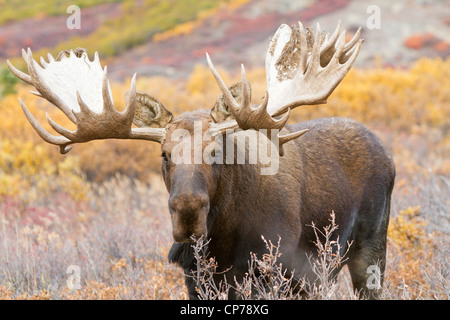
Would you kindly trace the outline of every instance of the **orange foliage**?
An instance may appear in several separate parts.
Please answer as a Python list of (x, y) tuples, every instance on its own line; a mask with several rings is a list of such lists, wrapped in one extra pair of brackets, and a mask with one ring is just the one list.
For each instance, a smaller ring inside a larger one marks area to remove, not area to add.
[(406, 39), (404, 43), (406, 47), (413, 49), (420, 49), (425, 46), (430, 44), (435, 38), (432, 34), (428, 33), (424, 33), (426, 34), (420, 34), (414, 35)]

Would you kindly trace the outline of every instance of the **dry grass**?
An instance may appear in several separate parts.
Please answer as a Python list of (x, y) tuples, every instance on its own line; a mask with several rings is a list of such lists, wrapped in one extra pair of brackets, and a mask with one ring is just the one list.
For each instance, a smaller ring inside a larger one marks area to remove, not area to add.
[[(0, 258), (0, 299), (187, 299), (182, 270), (168, 263), (166, 258), (171, 239), (171, 228), (166, 206), (167, 195), (159, 176), (155, 176), (148, 184), (122, 176), (118, 177), (101, 184), (90, 184), (92, 192), (84, 203), (75, 201), (66, 195), (50, 196), (35, 202), (24, 204), (5, 199), (1, 205)], [(393, 211), (389, 232), (386, 277), (382, 299), (448, 299), (450, 292), (448, 263), (449, 251), (449, 234), (441, 230), (448, 218), (417, 207), (409, 207), (399, 212)], [(289, 291), (290, 279), (277, 262), (278, 246), (267, 242), (268, 254), (260, 258), (249, 254), (250, 271), (247, 280), (232, 285), (240, 288), (243, 299), (291, 299), (300, 297)], [(348, 271), (344, 268), (336, 280), (324, 276), (317, 286), (310, 287), (312, 299), (354, 299), (359, 296), (353, 292)], [(317, 266), (318, 274), (329, 275), (330, 268), (340, 262), (330, 258), (330, 253), (322, 249), (324, 260), (312, 262)], [(68, 290), (67, 282), (71, 275), (66, 268), (72, 265), (80, 266), (80, 290)], [(213, 288), (209, 287), (203, 291), (202, 297), (212, 299), (225, 298), (226, 284)], [(206, 260), (202, 265), (204, 283), (209, 281), (207, 275), (213, 273), (217, 266), (213, 260)], [(265, 270), (263, 274), (270, 276), (272, 290), (266, 292), (267, 278), (257, 278), (255, 269)], [(448, 198), (449, 190), (447, 185), (446, 194), (434, 195)]]
[[(170, 245), (170, 227), (163, 208), (167, 195), (158, 176), (146, 184), (121, 176), (119, 176), (100, 185), (90, 185), (92, 192), (85, 203), (80, 203), (64, 195), (52, 196), (45, 199), (39, 199), (41, 203), (29, 203), (25, 212), (7, 207), (2, 207), (1, 227), (0, 240), (2, 247), (0, 258), (0, 298), (25, 299), (181, 299), (186, 298), (180, 270), (174, 266), (168, 264), (166, 256)], [(73, 272), (68, 272), (68, 267), (73, 265), (80, 267), (80, 290), (69, 290), (66, 284)], [(15, 203), (10, 205), (17, 208), (21, 205)]]

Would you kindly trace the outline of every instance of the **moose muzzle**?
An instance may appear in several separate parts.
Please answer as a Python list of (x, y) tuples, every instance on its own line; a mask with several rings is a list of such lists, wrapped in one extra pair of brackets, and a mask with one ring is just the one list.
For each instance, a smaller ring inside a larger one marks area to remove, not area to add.
[(207, 194), (202, 192), (198, 193), (184, 192), (186, 193), (179, 193), (170, 197), (169, 202), (169, 208), (171, 216), (173, 231), (173, 237), (176, 242), (188, 242), (192, 241), (192, 237), (197, 239), (206, 234), (207, 230), (206, 227), (207, 215), (209, 211), (209, 198)]

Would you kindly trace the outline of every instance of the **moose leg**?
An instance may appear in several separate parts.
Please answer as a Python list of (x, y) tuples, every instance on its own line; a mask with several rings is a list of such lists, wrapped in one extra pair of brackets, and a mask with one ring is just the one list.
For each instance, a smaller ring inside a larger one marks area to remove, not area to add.
[(353, 257), (349, 260), (348, 265), (351, 276), (354, 289), (359, 293), (362, 299), (377, 299), (380, 293), (384, 278), (386, 251), (386, 245), (382, 241), (375, 245), (372, 243), (365, 243), (355, 251)]
[(363, 239), (355, 243), (351, 253), (348, 265), (351, 276), (354, 289), (360, 293), (360, 297), (364, 299), (377, 299), (381, 292), (381, 288), (383, 284), (386, 261), (386, 253), (387, 231), (389, 222), (390, 208), (390, 194), (388, 194), (387, 200), (381, 210), (383, 211), (382, 220), (378, 228), (369, 232), (370, 237), (363, 237)]

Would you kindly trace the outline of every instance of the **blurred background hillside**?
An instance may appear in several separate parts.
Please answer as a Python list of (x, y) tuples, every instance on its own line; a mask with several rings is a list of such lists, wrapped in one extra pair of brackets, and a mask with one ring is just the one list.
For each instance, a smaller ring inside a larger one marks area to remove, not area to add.
[[(393, 154), (397, 170), (391, 219), (385, 298), (402, 299), (422, 298), (448, 299), (450, 292), (450, 271), (448, 261), (450, 250), (450, 2), (443, 0), (360, 1), (340, 0), (190, 0), (60, 1), (0, 0), (0, 203), (0, 298), (51, 298), (90, 299), (115, 298), (177, 299), (186, 298), (180, 270), (167, 264), (166, 254), (171, 242), (171, 228), (167, 205), (168, 196), (159, 173), (161, 146), (148, 142), (108, 140), (76, 145), (68, 155), (60, 155), (57, 148), (42, 141), (27, 122), (17, 100), (18, 95), (43, 126), (51, 131), (45, 120), (47, 111), (57, 123), (70, 127), (64, 116), (47, 102), (28, 93), (32, 88), (16, 79), (8, 70), (5, 61), (9, 58), (18, 69), (25, 70), (20, 49), (30, 47), (36, 61), (49, 52), (56, 57), (60, 51), (79, 47), (86, 48), (90, 57), (97, 51), (103, 64), (107, 65), (115, 102), (120, 110), (132, 75), (138, 72), (137, 89), (158, 97), (175, 115), (200, 108), (208, 109), (213, 106), (220, 92), (206, 66), (205, 52), (209, 53), (228, 85), (238, 80), (241, 62), (245, 64), (255, 103), (265, 94), (264, 60), (269, 40), (281, 23), (292, 25), (299, 21), (313, 28), (318, 21), (323, 31), (333, 32), (340, 19), (349, 41), (360, 25), (365, 41), (354, 67), (324, 105), (299, 108), (292, 113), (290, 121), (295, 122), (327, 116), (342, 116), (361, 121), (378, 135)], [(66, 289), (67, 265), (80, 265), (82, 272), (82, 289), (75, 291)], [(67, 29), (68, 7), (75, 4), (81, 8), (80, 29)], [(372, 29), (374, 16), (379, 12), (379, 24)], [(352, 297), (344, 289), (339, 297)]]
[[(208, 51), (220, 65), (234, 71), (241, 62), (252, 68), (263, 66), (268, 40), (281, 23), (294, 24), (300, 19), (305, 25), (314, 26), (319, 21), (323, 30), (330, 32), (334, 30), (338, 20), (342, 20), (343, 26), (351, 35), (359, 26), (363, 27), (362, 38), (367, 39), (356, 63), (356, 67), (389, 66), (399, 68), (408, 66), (420, 57), (447, 57), (450, 53), (450, 22), (448, 1), (442, 0), (361, 1), (339, 0), (304, 0), (300, 1), (280, 0), (195, 0), (174, 1), (140, 0), (113, 1), (109, 0), (87, 0), (74, 2), (55, 0), (40, 2), (26, 1), (2, 1), (0, 15), (0, 59), (19, 57), (21, 48), (30, 47), (38, 53), (50, 52), (55, 54), (64, 49), (82, 46), (90, 52), (98, 51), (104, 62), (111, 66), (110, 76), (120, 80), (136, 71), (142, 76), (164, 75), (174, 77), (183, 77), (190, 73), (195, 64), (204, 62), (204, 52)], [(81, 28), (72, 30), (66, 29), (67, 7), (76, 3), (81, 9)], [(367, 24), (373, 12), (370, 6), (378, 6), (380, 14), (380, 28), (369, 29)]]

